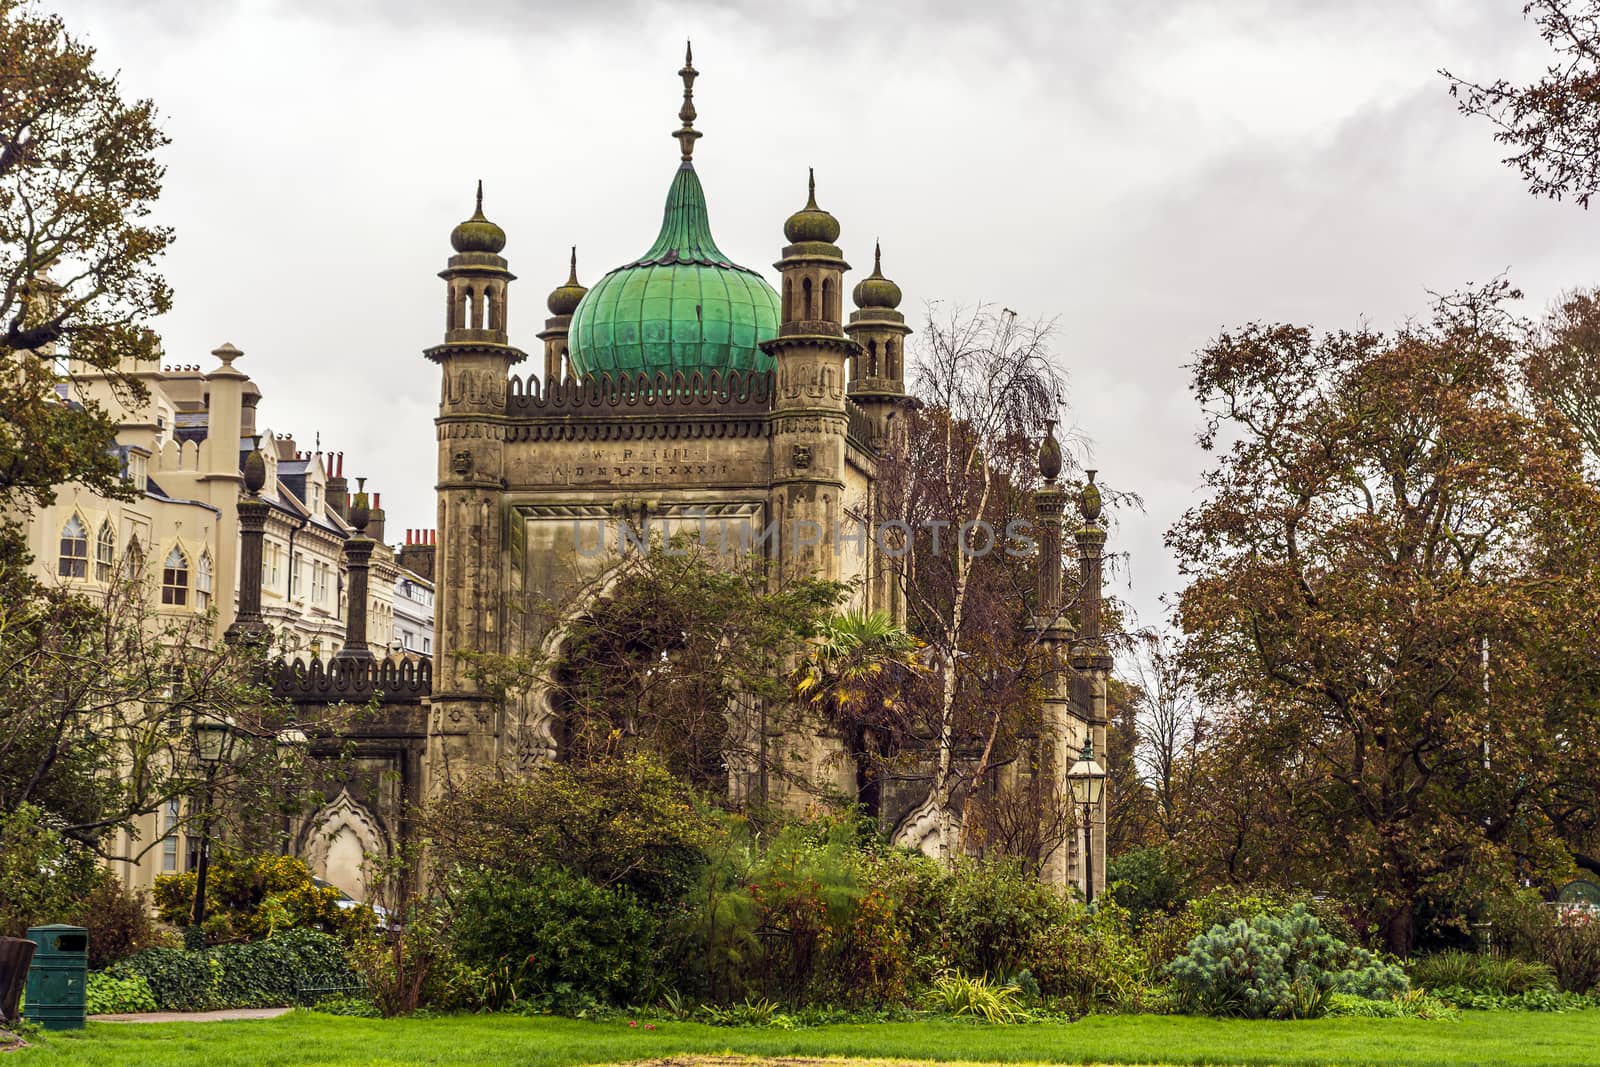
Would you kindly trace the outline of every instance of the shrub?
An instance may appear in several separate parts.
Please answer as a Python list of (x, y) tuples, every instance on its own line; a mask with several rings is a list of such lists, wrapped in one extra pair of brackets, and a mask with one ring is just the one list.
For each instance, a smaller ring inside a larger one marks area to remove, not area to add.
[(1405, 991), (1408, 985), (1403, 971), (1328, 934), (1314, 915), (1298, 904), (1283, 917), (1267, 914), (1217, 925), (1191, 941), (1185, 954), (1172, 962), (1170, 972), (1185, 1006), (1207, 1014), (1267, 1017), (1310, 1018), (1324, 1013), (1334, 992), (1381, 998)]
[(1524, 899), (1502, 908), (1496, 918), (1496, 925), (1506, 936), (1511, 949), (1516, 955), (1545, 964), (1554, 974), (1560, 990), (1586, 994), (1600, 984), (1600, 913), (1587, 907), (1550, 905)]
[(531, 774), (508, 781), (486, 777), (466, 782), (422, 814), (440, 867), (494, 870), (527, 874), (554, 866), (570, 870), (599, 885), (623, 884), (650, 905), (678, 899), (696, 880), (704, 859), (704, 847), (715, 832), (714, 822), (698, 807), (691, 789), (647, 756), (640, 755), (629, 758), (540, 764)]
[(393, 930), (374, 930), (356, 940), (349, 954), (350, 963), (379, 1013), (387, 1017), (408, 1014), (420, 1009), (467, 1010), (501, 1002), (489, 976), (465, 965), (455, 954), (447, 935), (448, 913), (437, 901), (417, 900), (406, 906)]
[(148, 897), (142, 892), (129, 894), (108, 871), (78, 904), (71, 921), (88, 931), (89, 968), (97, 970), (153, 945), (156, 939), (155, 927), (150, 917)]
[(343, 944), (336, 938), (310, 930), (289, 930), (261, 942), (223, 946), (198, 952), (161, 948), (144, 950), (113, 965), (102, 974), (119, 979), (142, 978), (153, 996), (158, 1011), (194, 1011), (295, 1005), (302, 989), (352, 986), (355, 979), (345, 961)]
[(1024, 1020), (1029, 1017), (1020, 1004), (1021, 991), (1015, 986), (999, 984), (984, 977), (967, 976), (957, 969), (939, 973), (923, 1000), (930, 1009), (958, 1017), (972, 1017), (989, 1023), (1008, 1024)]
[(1387, 999), (1376, 999), (1335, 992), (1330, 997), (1326, 1014), (1331, 1017), (1446, 1019), (1459, 1018), (1459, 1011), (1449, 1003), (1423, 990), (1418, 989)]
[(145, 980), (155, 999), (158, 1011), (205, 1011), (215, 1007), (211, 993), (215, 978), (212, 962), (206, 953), (166, 948), (154, 948), (145, 950), (112, 965), (104, 973), (117, 977), (138, 977)]
[(1130, 850), (1109, 861), (1106, 869), (1107, 896), (1129, 912), (1136, 926), (1142, 926), (1148, 916), (1175, 913), (1188, 899), (1186, 870), (1169, 847), (1143, 847)]
[(77, 904), (106, 876), (90, 849), (54, 830), (45, 811), (25, 802), (9, 813), (0, 813), (0, 936), (23, 937), (30, 926), (62, 922), (77, 912)]
[(1029, 971), (1043, 997), (1053, 1000), (1075, 1015), (1087, 1014), (1098, 1006), (1137, 1010), (1146, 1008), (1148, 963), (1131, 930), (1130, 916), (1113, 901), (1102, 898), (1093, 910), (1076, 905), (1068, 916), (1038, 931), (1029, 947), (1027, 959)]
[[(377, 926), (376, 914), (368, 907), (340, 908), (341, 893), (333, 887), (315, 885), (309, 867), (299, 858), (281, 855), (239, 856), (222, 853), (212, 860), (207, 887), (208, 920), (206, 924), (208, 941), (262, 940), (289, 929), (310, 929), (339, 936), (348, 942)], [(190, 873), (158, 876), (155, 883), (155, 901), (160, 918), (179, 927), (189, 925), (198, 876)]]
[(1431, 990), (1454, 988), (1474, 993), (1498, 996), (1512, 996), (1538, 989), (1555, 989), (1556, 983), (1555, 972), (1545, 964), (1528, 962), (1519, 959), (1456, 951), (1448, 951), (1415, 958), (1407, 963), (1407, 969), (1413, 985)]
[(1029, 949), (1041, 931), (1066, 919), (1070, 913), (1066, 897), (1056, 888), (1046, 885), (1015, 862), (1000, 860), (982, 862), (964, 859), (954, 864), (944, 888), (942, 919), (939, 934), (948, 966), (969, 974), (1001, 975), (1010, 973), (1024, 965)]
[(157, 1001), (147, 980), (140, 975), (128, 975), (120, 976), (96, 972), (87, 975), (86, 994), (87, 1013), (91, 1015), (144, 1013), (158, 1010)]
[(590, 1002), (621, 1004), (648, 982), (651, 971), (651, 947), (658, 927), (654, 915), (624, 887), (603, 888), (575, 874), (549, 867), (525, 877), (513, 877), (489, 870), (460, 875), (452, 900), (454, 946), (464, 962), (506, 976), (509, 998), (547, 996), (557, 1008), (569, 1009)]

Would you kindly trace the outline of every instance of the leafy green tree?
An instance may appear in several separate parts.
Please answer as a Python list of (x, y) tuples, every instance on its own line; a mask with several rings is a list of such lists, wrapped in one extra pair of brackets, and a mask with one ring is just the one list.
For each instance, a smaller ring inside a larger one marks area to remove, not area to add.
[(7, 380), (0, 392), (0, 507), (48, 503), (61, 483), (75, 480), (104, 495), (125, 494), (118, 463), (109, 450), (116, 434), (109, 414), (94, 404), (62, 404), (55, 390), (60, 378), (56, 357), (69, 357), (69, 365), (108, 373), (129, 395), (142, 392), (131, 373), (159, 357), (158, 341), (148, 323), (170, 307), (170, 292), (156, 265), (173, 238), (170, 230), (148, 221), (165, 172), (155, 155), (167, 142), (150, 101), (124, 102), (115, 77), (96, 68), (94, 50), (70, 34), (62, 20), (20, 0), (0, 0), (0, 221), (0, 372)]
[(1195, 808), (1215, 832), (1196, 843), (1206, 863), (1327, 889), (1361, 905), (1393, 951), (1409, 950), (1418, 901), (1470, 897), (1525, 877), (1549, 879), (1570, 871), (1572, 859), (1550, 807), (1558, 798), (1589, 812), (1595, 805), (1597, 733), (1594, 617), (1600, 494), (1584, 480), (1577, 438), (1558, 412), (1528, 404), (1519, 385), (1524, 330), (1502, 308), (1512, 292), (1502, 283), (1439, 302), (1432, 318), (1387, 335), (1369, 330), (1315, 336), (1305, 327), (1253, 325), (1220, 336), (1198, 355), (1192, 385), (1209, 418), (1201, 443), (1222, 453), (1205, 480), (1206, 496), (1167, 535), (1190, 582), (1180, 600), (1185, 665), (1218, 715), (1220, 731), (1204, 750), (1209, 790)]

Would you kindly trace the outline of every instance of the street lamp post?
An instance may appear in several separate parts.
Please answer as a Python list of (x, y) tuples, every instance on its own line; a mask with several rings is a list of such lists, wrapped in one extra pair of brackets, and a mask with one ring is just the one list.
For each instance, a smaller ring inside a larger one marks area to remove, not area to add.
[(1093, 902), (1092, 854), (1093, 850), (1093, 810), (1099, 803), (1104, 790), (1105, 771), (1094, 758), (1092, 735), (1087, 737), (1079, 758), (1066, 773), (1073, 800), (1082, 810), (1084, 874), (1084, 892), (1086, 903)]
[(196, 872), (197, 880), (191, 924), (185, 936), (186, 949), (198, 950), (204, 947), (203, 925), (206, 913), (206, 891), (209, 865), (211, 809), (214, 801), (214, 784), (218, 767), (231, 757), (235, 732), (232, 722), (225, 718), (203, 715), (197, 717), (193, 727), (197, 758), (204, 768), (204, 805), (200, 826), (200, 846)]

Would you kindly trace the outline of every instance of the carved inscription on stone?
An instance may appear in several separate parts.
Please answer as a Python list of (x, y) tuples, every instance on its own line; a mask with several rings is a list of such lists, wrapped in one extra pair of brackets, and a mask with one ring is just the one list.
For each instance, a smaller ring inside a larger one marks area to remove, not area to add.
[(731, 448), (727, 442), (655, 442), (577, 443), (554, 449), (544, 446), (521, 452), (511, 458), (510, 482), (525, 485), (621, 485), (645, 483), (699, 482), (730, 478), (749, 468), (749, 459), (766, 452), (765, 442), (753, 440), (751, 449)]

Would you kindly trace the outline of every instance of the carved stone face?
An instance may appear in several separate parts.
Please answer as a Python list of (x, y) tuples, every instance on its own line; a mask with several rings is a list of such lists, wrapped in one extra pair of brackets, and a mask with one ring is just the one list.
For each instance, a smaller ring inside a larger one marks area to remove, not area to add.
[(808, 469), (811, 465), (811, 450), (809, 445), (794, 445), (792, 453), (792, 461), (795, 469)]
[(454, 453), (452, 465), (453, 472), (459, 476), (465, 476), (471, 472), (473, 465), (473, 458), (470, 450), (459, 450)]

